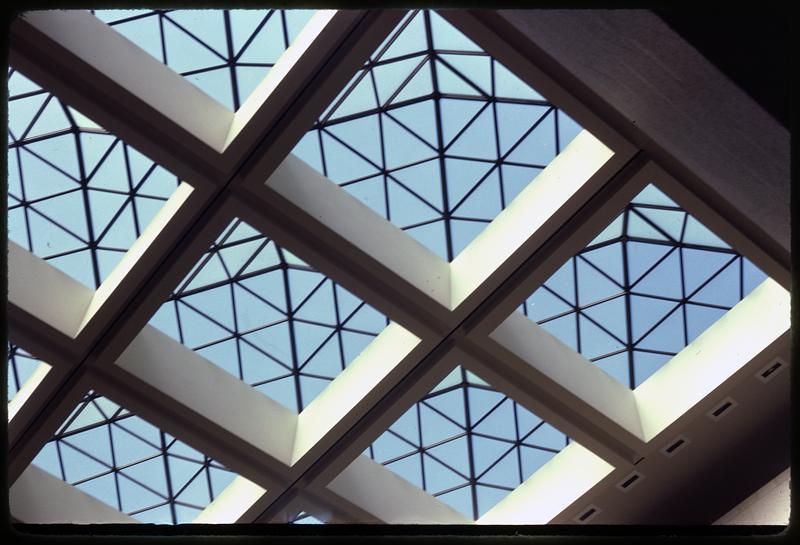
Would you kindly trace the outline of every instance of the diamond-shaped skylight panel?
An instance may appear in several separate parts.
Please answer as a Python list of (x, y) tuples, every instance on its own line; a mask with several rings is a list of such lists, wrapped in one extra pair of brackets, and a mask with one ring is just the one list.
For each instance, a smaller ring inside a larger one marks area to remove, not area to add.
[(620, 382), (634, 389), (747, 295), (766, 278), (765, 274), (666, 196), (653, 185), (649, 185), (627, 206), (625, 210), (583, 250), (569, 260), (522, 304), (523, 312), (551, 333), (595, 363)]
[(385, 327), (388, 322), (383, 315), (242, 221), (236, 219), (227, 228), (151, 320), (151, 324), (227, 371), (299, 414)]
[(433, 11), (411, 12), (364, 65), (292, 152), (445, 259), (452, 260), (581, 130), (579, 126)]
[(562, 449), (569, 442), (566, 436), (506, 396), (498, 392), (476, 376), (459, 366), (427, 395), (404, 414), (364, 452), (394, 472), (470, 518), (478, 519)]
[(12, 69), (9, 73), (8, 201), (8, 238), (24, 247), (89, 287), (96, 288), (116, 265), (178, 186), (177, 178), (55, 97)]
[(7, 395), (7, 401), (11, 400), (31, 376), (40, 364), (40, 361), (20, 347), (9, 342), (7, 345), (8, 349), (7, 380), (8, 384)]
[(37, 466), (105, 503), (143, 522), (165, 524), (190, 523), (237, 476), (220, 464), (96, 393), (90, 393), (82, 400), (55, 435), (32, 461)]
[(155, 58), (167, 65), (219, 102), (235, 112), (267, 74), (314, 14), (314, 10), (182, 10), (96, 10), (94, 14)]

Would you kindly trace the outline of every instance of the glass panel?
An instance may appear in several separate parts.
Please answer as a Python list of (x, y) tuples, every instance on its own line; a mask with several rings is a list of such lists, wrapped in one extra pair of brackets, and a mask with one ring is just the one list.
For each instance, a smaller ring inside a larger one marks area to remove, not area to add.
[(7, 401), (11, 400), (31, 376), (40, 364), (38, 360), (20, 347), (8, 341), (7, 346), (8, 350), (7, 379), (8, 384), (7, 393)]
[(452, 260), (578, 134), (582, 128), (434, 12), (426, 10), (410, 12), (376, 51), (293, 150), (295, 154), (383, 216), (447, 260)]
[(316, 10), (178, 10), (96, 10), (94, 14), (155, 58), (172, 68), (210, 96), (233, 111), (237, 110), (267, 74), (314, 14)]
[(11, 68), (8, 74), (9, 99), (8, 184), (8, 238), (94, 290), (106, 278), (178, 186), (177, 178), (131, 147)]
[(35, 465), (107, 504), (143, 522), (161, 524), (174, 524), (191, 522), (237, 476), (215, 461), (97, 393), (90, 392), (79, 404), (50, 441), (46, 444), (33, 461)]
[(404, 414), (364, 452), (372, 458), (415, 485), (427, 491), (466, 516), (476, 520), (547, 462), (569, 442), (567, 436), (463, 368), (459, 366), (427, 395)]
[(388, 322), (383, 315), (270, 239), (240, 220), (234, 220), (222, 233), (149, 323), (212, 362), (290, 409), (299, 413), (384, 329)]
[(621, 383), (634, 389), (716, 321), (765, 279), (766, 275), (661, 192), (655, 185), (649, 185), (627, 206), (625, 210), (584, 249), (569, 260), (523, 303), (521, 310), (548, 331), (595, 363)]

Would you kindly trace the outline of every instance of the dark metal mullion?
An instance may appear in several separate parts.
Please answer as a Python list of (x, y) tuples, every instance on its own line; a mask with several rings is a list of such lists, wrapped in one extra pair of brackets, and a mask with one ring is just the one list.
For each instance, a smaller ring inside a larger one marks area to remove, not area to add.
[(117, 499), (117, 507), (120, 512), (122, 511), (121, 493), (120, 491), (118, 469), (116, 458), (116, 448), (115, 450), (111, 424), (107, 422), (106, 425), (107, 428), (111, 453), (112, 466), (116, 497)]
[(481, 418), (474, 422), (471, 426), (473, 428), (478, 426), (505, 402), (505, 401), (511, 399), (505, 396), (501, 400), (493, 405)]
[[(134, 197), (134, 179), (130, 159), (129, 151), (127, 146), (123, 146), (123, 155), (127, 174), (127, 178), (129, 192), (127, 197), (128, 203), (122, 207), (124, 209), (127, 204), (130, 204), (133, 215), (135, 232), (137, 239), (141, 234), (141, 228), (138, 219)], [(113, 224), (112, 221), (109, 225)]]
[(229, 284), (230, 290), (231, 304), (233, 317), (234, 335), (236, 351), (238, 373), (241, 380), (244, 380), (242, 356), (240, 342), (240, 335), (238, 321), (238, 317), (236, 299), (234, 287), (236, 283), (232, 282)]
[(177, 22), (173, 20), (168, 16), (164, 16), (170, 23), (179, 29), (191, 38), (198, 44), (202, 46), (210, 52), (221, 59), (227, 62), (227, 60), (215, 50), (190, 31)]
[(631, 212), (635, 213), (638, 218), (648, 224), (657, 231), (668, 239), (669, 242), (673, 244), (678, 244), (679, 242), (673, 236), (668, 233), (653, 221), (637, 210), (634, 206), (629, 207)]
[(164, 28), (164, 12), (159, 12), (157, 17), (159, 26), (159, 32), (161, 43), (162, 60), (163, 64), (168, 65), (168, 60), (166, 48), (166, 42)]
[(22, 209), (23, 213), (23, 218), (26, 230), (26, 236), (28, 243), (28, 247), (32, 252), (33, 246), (33, 241), (31, 233), (29, 214), (29, 207), (24, 204), (26, 200), (25, 179), (23, 175), (21, 155), (20, 149), (13, 150), (16, 155), (17, 161), (17, 170), (20, 187), (20, 191), (23, 205)]
[[(440, 92), (437, 75), (434, 66), (436, 57), (433, 45), (433, 39), (429, 12), (423, 11), (424, 23), (432, 85), (434, 92), (434, 106), (437, 135), (437, 150), (441, 177), (440, 181), (442, 194), (442, 203), (446, 242), (446, 246), (448, 261), (452, 261), (454, 257), (453, 253), (452, 230), (450, 218), (450, 207), (444, 155), (445, 151), (441, 108), (440, 101)], [(476, 511), (476, 502), (473, 490), (473, 507)]]
[(418, 430), (418, 450), (420, 465), (422, 488), (427, 491), (427, 483), (424, 459), (425, 458), (424, 454), (427, 449), (423, 444), (422, 431), (421, 409), (419, 401), (413, 406), (415, 407)]
[(250, 45), (255, 38), (255, 37), (267, 23), (277, 10), (270, 10), (256, 27), (249, 37), (244, 43), (240, 49), (239, 52), (233, 55), (233, 61), (238, 64), (238, 60), (244, 52)]
[(516, 448), (519, 482), (522, 483), (524, 479), (522, 461), (522, 451), (520, 446), (521, 442), (519, 423), (519, 408), (518, 403), (512, 400), (512, 405), (514, 417), (514, 421), (515, 435), (517, 446)]
[[(524, 140), (544, 122), (544, 120), (556, 110), (551, 104), (550, 108), (542, 114), (532, 126), (520, 136), (516, 143), (509, 148), (500, 158), (499, 161), (505, 163), (507, 158), (519, 147)], [(540, 167), (544, 168), (548, 165), (544, 165)], [(532, 168), (541, 168), (537, 166)]]
[[(716, 278), (727, 268), (739, 258), (735, 256), (722, 266), (713, 274), (699, 285), (685, 298), (686, 302), (690, 302), (688, 301), (695, 296), (711, 282)], [(695, 303), (692, 301), (693, 305)]]
[[(42, 103), (38, 110), (34, 115), (27, 127), (22, 134), (17, 140), (24, 140), (27, 135), (32, 129), (42, 115), (43, 115), (44, 111), (50, 103), (51, 101), (56, 100), (55, 96), (53, 94), (49, 94)], [(67, 129), (65, 134), (72, 132), (71, 129)]]
[[(388, 108), (389, 104), (397, 97), (417, 74), (421, 71), (423, 66), (430, 58), (426, 55), (420, 56), (421, 61), (397, 87), (393, 93), (389, 96), (383, 104), (379, 101), (377, 102), (380, 107)], [(392, 62), (396, 62), (400, 59), (392, 59)], [(369, 71), (372, 71), (371, 67)]]
[(680, 247), (678, 246), (672, 246), (670, 250), (668, 251), (661, 257), (652, 265), (641, 274), (640, 274), (638, 279), (634, 283), (629, 285), (627, 289), (631, 291), (635, 289), (637, 285), (672, 254)]
[(579, 258), (585, 263), (591, 267), (596, 271), (607, 279), (615, 284), (615, 285), (620, 287), (620, 289), (624, 289), (624, 286), (620, 285), (620, 283), (603, 270), (597, 266), (589, 260), (583, 256), (583, 252), (581, 252), (574, 257)]
[(578, 353), (581, 353), (582, 348), (581, 339), (580, 317), (582, 313), (580, 312), (579, 307), (578, 273), (577, 272), (578, 264), (577, 259), (574, 255), (571, 259), (572, 260), (573, 268), (574, 302), (573, 308), (575, 319), (576, 343)]
[[(681, 287), (682, 301), (687, 301), (685, 270), (684, 255), (684, 246), (679, 247), (679, 255), (680, 275)], [(682, 303), (682, 315), (683, 325), (684, 345), (688, 345), (688, 331), (686, 305)], [(685, 235), (689, 216), (687, 212), (684, 216), (681, 232), (680, 241), (682, 245)]]
[[(444, 65), (477, 92), (483, 100), (489, 101), (493, 101), (493, 96), (488, 95), (469, 78), (466, 76), (458, 69), (448, 62), (446, 58), (440, 57), (443, 53), (440, 51), (435, 51), (435, 60), (442, 63)], [(480, 56), (491, 59), (489, 55), (484, 53), (483, 55), (474, 55), (476, 56)]]
[[(297, 406), (297, 414), (301, 414), (303, 407), (298, 362), (298, 354), (296, 336), (293, 317), (294, 313), (291, 300), (288, 269), (284, 267), (282, 271), (284, 282), (284, 288), (287, 312), (286, 312), (288, 328), (289, 328), (290, 345), (292, 360), (292, 371), (293, 375)], [(280, 256), (283, 260), (282, 252), (280, 252)]]
[[(435, 92), (430, 94), (412, 98), (403, 101), (390, 104), (384, 107), (376, 107), (356, 112), (332, 119), (327, 119), (319, 124), (316, 128), (325, 128), (338, 125), (347, 122), (382, 113), (390, 112), (404, 107), (424, 102), (435, 98)], [(331, 114), (336, 111), (333, 109)]]
[(177, 515), (174, 503), (175, 497), (172, 482), (171, 472), (168, 461), (168, 447), (166, 443), (165, 433), (160, 430), (161, 454), (164, 466), (166, 484), (167, 486), (167, 501), (169, 505), (173, 524), (177, 524)]
[[(89, 245), (91, 244), (91, 239), (88, 241), (54, 219), (30, 205), (32, 212), (37, 214), (51, 223), (80, 241)], [(47, 260), (58, 255), (64, 255), (85, 250), (84, 248), (80, 248), (58, 253), (48, 257)], [(81, 190), (81, 188), (77, 188), (61, 194), (59, 196), (67, 195), (71, 193), (75, 193)], [(36, 202), (41, 202), (48, 199), (42, 199)]]
[[(30, 142), (21, 147), (27, 152), (57, 171), (64, 176), (68, 178), (78, 184), (82, 181), (71, 174), (70, 174), (41, 155), (27, 147)], [(64, 132), (64, 134), (60, 134), (57, 136), (64, 136), (68, 134), (74, 134), (74, 132), (71, 128), (70, 130)], [(42, 140), (53, 138), (52, 136), (42, 137)]]
[[(429, 398), (424, 398), (418, 403), (423, 403), (428, 409), (433, 411), (453, 424), (462, 429), (465, 429), (464, 426), (459, 423), (448, 415), (444, 413), (437, 408), (431, 405), (427, 402)], [(461, 385), (456, 385), (453, 389), (459, 388)], [(437, 390), (436, 394), (440, 394), (441, 392)], [(452, 440), (452, 438), (447, 440), (447, 441)]]
[(8, 144), (8, 149), (12, 149), (22, 147), (42, 141), (70, 134), (75, 131), (71, 128), (67, 129), (62, 129), (34, 136), (28, 139), (18, 138), (14, 141)]
[(282, 26), (284, 43), (284, 50), (290, 46), (290, 42), (288, 34), (288, 27), (286, 17), (286, 10), (280, 10), (280, 14)]
[[(634, 345), (634, 346), (650, 334), (670, 317), (672, 316), (675, 311), (683, 307), (685, 307), (685, 303), (680, 302), (668, 312), (652, 326), (643, 334), (639, 338)], [(685, 319), (684, 321), (684, 328), (685, 326)]]
[(627, 342), (626, 343), (629, 377), (629, 389), (635, 389), (635, 375), (633, 334), (632, 329), (632, 304), (630, 291), (631, 285), (629, 271), (628, 240), (627, 236), (628, 230), (629, 211), (630, 207), (627, 207), (623, 213), (623, 220), (622, 231), (624, 239), (621, 245), (622, 254), (623, 276), (623, 281), (625, 293), (626, 321)]

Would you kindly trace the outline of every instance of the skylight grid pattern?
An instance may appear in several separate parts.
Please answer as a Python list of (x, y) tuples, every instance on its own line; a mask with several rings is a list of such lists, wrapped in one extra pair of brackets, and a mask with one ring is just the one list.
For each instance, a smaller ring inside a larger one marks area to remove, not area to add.
[(294, 153), (376, 211), (445, 259), (451, 261), (580, 132), (581, 127), (433, 11), (417, 11), (409, 14), (369, 59), (294, 149)]
[(158, 60), (182, 75), (207, 94), (233, 111), (237, 111), (314, 14), (314, 10), (181, 10), (96, 10), (94, 14)]
[(655, 187), (650, 184), (627, 206), (625, 210), (583, 250), (571, 258), (522, 304), (523, 312), (551, 333), (598, 365), (621, 383), (634, 389), (716, 321), (764, 280), (767, 276)]
[(233, 220), (152, 319), (150, 323), (212, 362), (290, 409), (300, 413), (389, 323), (383, 315), (270, 239), (240, 220)]
[(8, 74), (9, 99), (8, 184), (8, 238), (49, 262), (88, 287), (95, 288), (99, 286), (178, 186), (177, 178), (134, 149), (11, 68)]
[(368, 448), (366, 454), (402, 477), (433, 495), (475, 521), (560, 451), (569, 442), (569, 438), (459, 365), (427, 395), (404, 414)]
[(103, 502), (143, 522), (162, 524), (174, 524), (190, 522), (235, 478), (234, 474), (218, 463), (97, 393), (89, 392), (34, 460), (35, 465)]
[(7, 401), (11, 400), (31, 376), (40, 363), (37, 359), (20, 347), (8, 341), (7, 346), (8, 353), (7, 372)]

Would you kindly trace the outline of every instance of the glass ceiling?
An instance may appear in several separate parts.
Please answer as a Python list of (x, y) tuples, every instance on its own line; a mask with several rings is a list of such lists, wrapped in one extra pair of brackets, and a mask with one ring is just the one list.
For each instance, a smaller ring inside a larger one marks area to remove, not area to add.
[(231, 110), (236, 111), (266, 75), (314, 14), (316, 10), (95, 10), (94, 14), (148, 53), (180, 74), (210, 96)]
[(570, 441), (566, 436), (459, 365), (437, 386), (403, 415), (364, 452), (397, 474), (441, 500), (466, 516), (476, 520), (547, 462)]
[(8, 235), (10, 239), (92, 289), (98, 288), (178, 186), (177, 178), (51, 94), (41, 88), (11, 68), (8, 73), (8, 106), (9, 124), (8, 147)]
[(768, 277), (651, 184), (632, 200), (625, 210), (584, 249), (570, 259), (524, 302), (521, 308), (524, 313), (562, 341), (595, 363), (621, 383), (634, 389), (705, 330)]
[(384, 316), (324, 275), (318, 272), (288, 251), (240, 220), (233, 220), (151, 320), (151, 324), (217, 365), (297, 413), (301, 412), (389, 323)]
[(293, 150), (296, 155), (445, 259), (452, 260), (581, 130), (578, 125), (433, 11), (411, 11), (376, 51)]
[(54, 436), (32, 462), (53, 475), (142, 522), (162, 524), (190, 523), (237, 476), (218, 463), (97, 393), (90, 392), (79, 404)]
[[(295, 154), (449, 262), (582, 130), (577, 124), (433, 11), (411, 11), (338, 95), (294, 149)], [(651, 184), (597, 237), (556, 272), (521, 305), (521, 311), (628, 387), (634, 389), (767, 277)], [(243, 221), (236, 219), (229, 224), (150, 320), (150, 324), (291, 410), (299, 413), (389, 324), (386, 317)], [(13, 69), (9, 69), (8, 237), (89, 287), (97, 288), (179, 184), (175, 177)], [(570, 439), (459, 365), (366, 449), (365, 454), (474, 520), (480, 517), (563, 448)], [(236, 476), (223, 466), (96, 393), (90, 391), (33, 462), (44, 470), (143, 522), (170, 523), (191, 522)], [(237, 110), (312, 16), (314, 10), (100, 10), (94, 14), (230, 109)], [(11, 400), (40, 362), (9, 342), (8, 395)], [(300, 512), (291, 523), (317, 524), (317, 518)]]

